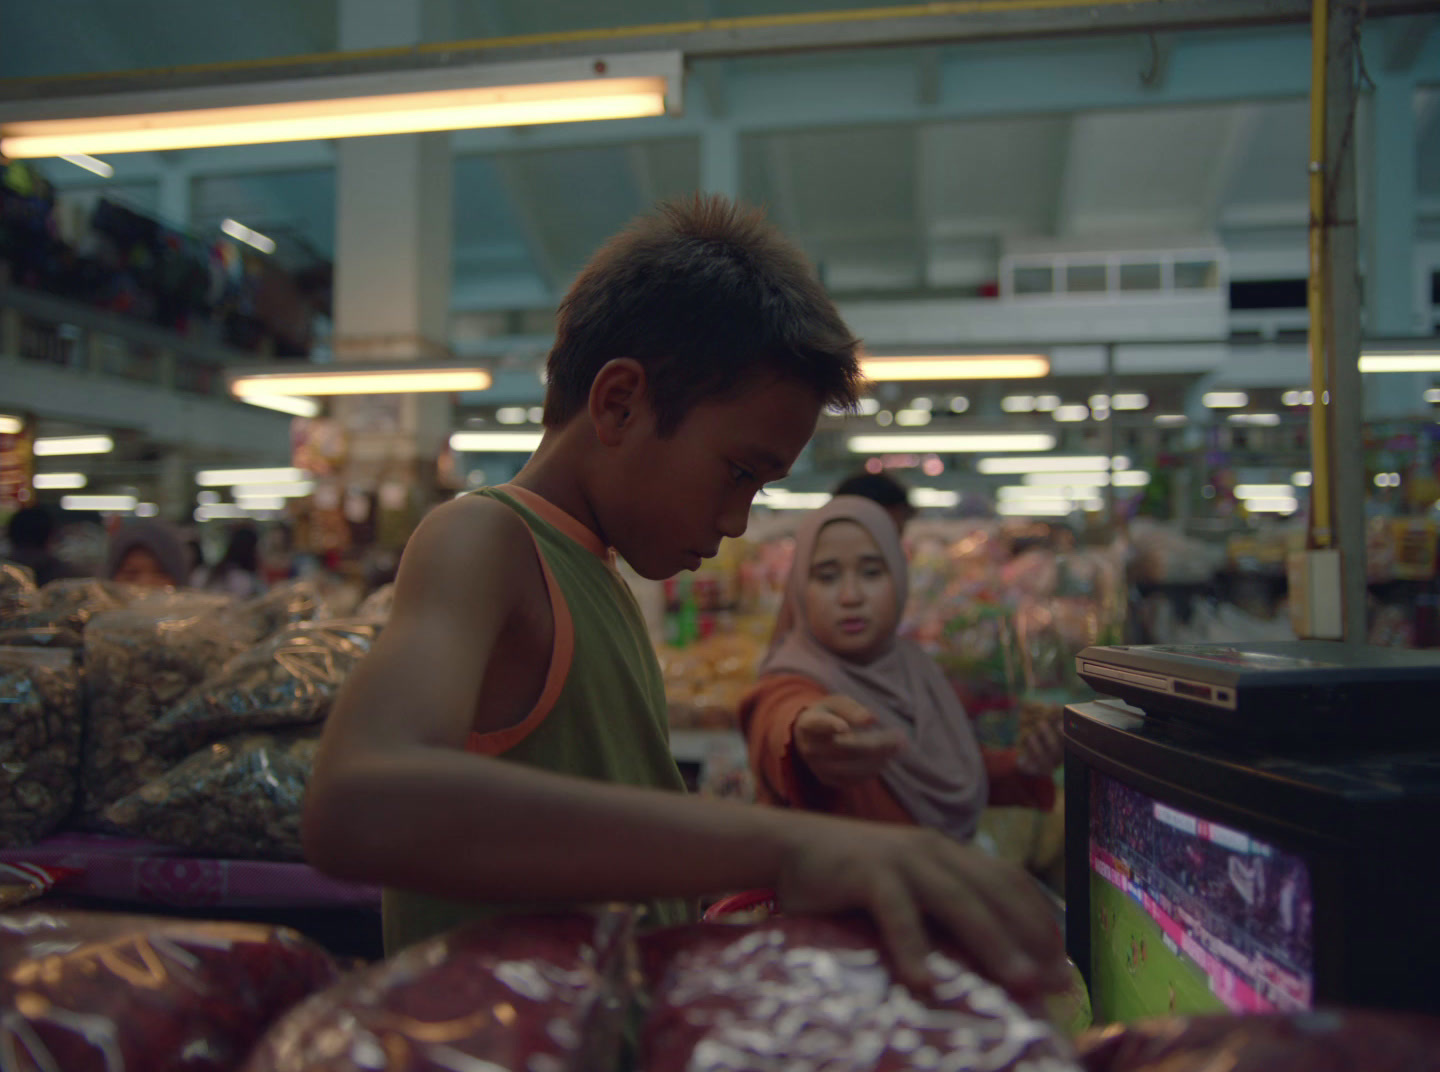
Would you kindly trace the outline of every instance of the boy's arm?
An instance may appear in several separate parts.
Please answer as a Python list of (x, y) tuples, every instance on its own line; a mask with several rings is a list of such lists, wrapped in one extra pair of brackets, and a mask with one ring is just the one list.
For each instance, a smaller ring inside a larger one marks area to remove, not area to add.
[(439, 508), (418, 529), (404, 557), (391, 620), (371, 656), (354, 672), (329, 721), (307, 797), (303, 831), (307, 854), (318, 867), (339, 876), (474, 900), (590, 901), (694, 896), (765, 887), (776, 889), (786, 910), (822, 912), (861, 908), (873, 913), (905, 978), (923, 982), (927, 915), (955, 935), (985, 971), (1017, 987), (1063, 988), (1069, 982), (1049, 908), (1024, 873), (930, 832), (685, 797), (561, 776), (463, 752), (486, 663), (501, 628), (518, 600), (540, 598), (518, 564), (536, 554), (524, 525), (501, 504), (472, 498)]

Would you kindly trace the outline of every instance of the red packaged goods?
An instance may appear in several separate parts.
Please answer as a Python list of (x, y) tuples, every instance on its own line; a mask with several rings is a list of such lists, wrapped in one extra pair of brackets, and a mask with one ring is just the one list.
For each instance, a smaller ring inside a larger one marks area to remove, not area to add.
[(1408, 1014), (1329, 1010), (1287, 1015), (1225, 1016), (1145, 1021), (1090, 1031), (1077, 1040), (1086, 1072), (1268, 1072), (1437, 1072), (1440, 1068), (1440, 1019)]
[(245, 1072), (440, 1072), (475, 1069), (487, 1072), (564, 1072), (615, 1068), (629, 995), (632, 916), (627, 909), (594, 915), (496, 917), (412, 947), (387, 961), (353, 975), (295, 1009), (271, 1030), (245, 1067)]
[(744, 926), (703, 924), (657, 932), (641, 941), (652, 1002), (642, 1038), (642, 1067), (651, 1072), (770, 1072), (824, 1069), (828, 1072), (884, 1072), (915, 1069), (924, 1072), (1079, 1072), (1068, 1045), (1040, 1013), (1027, 1011), (1002, 989), (943, 952), (932, 954), (929, 964), (935, 980), (932, 995), (916, 995), (894, 978), (872, 926), (861, 919), (790, 917)]
[(326, 952), (284, 928), (249, 924), (187, 921), (92, 913), (54, 913), (31, 910), (0, 914), (0, 1069), (17, 1072), (234, 1072), (266, 1029), (281, 1013), (336, 978), (336, 967)]

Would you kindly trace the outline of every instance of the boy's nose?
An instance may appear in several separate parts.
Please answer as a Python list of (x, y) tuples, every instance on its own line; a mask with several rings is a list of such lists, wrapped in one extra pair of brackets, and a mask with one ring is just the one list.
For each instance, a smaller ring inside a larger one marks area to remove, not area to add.
[(747, 528), (750, 509), (750, 504), (748, 499), (741, 503), (734, 505), (728, 505), (721, 513), (717, 521), (717, 528), (722, 535), (729, 538), (738, 538), (744, 534)]

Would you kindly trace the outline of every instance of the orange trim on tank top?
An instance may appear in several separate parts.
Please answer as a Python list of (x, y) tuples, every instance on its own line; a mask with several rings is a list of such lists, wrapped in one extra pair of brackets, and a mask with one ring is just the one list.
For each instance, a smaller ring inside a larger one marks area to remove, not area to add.
[[(508, 728), (487, 733), (472, 732), (466, 743), (466, 751), (489, 756), (499, 756), (513, 748), (539, 727), (556, 703), (567, 679), (574, 652), (574, 624), (568, 605), (541, 550), (538, 539), (532, 529), (531, 536), (549, 595), (554, 627), (554, 637), (548, 670), (541, 694), (534, 707), (521, 722)], [(507, 486), (499, 490), (523, 501), (526, 506), (535, 509), (531, 502), (544, 503), (548, 509), (588, 533), (579, 523), (532, 493), (514, 494), (523, 490)], [(590, 543), (600, 543), (593, 533), (589, 533)]]
[(604, 544), (596, 533), (559, 507), (530, 490), (511, 484), (504, 484), (494, 489), (511, 496), (551, 525), (592, 553), (613, 565), (613, 551)]

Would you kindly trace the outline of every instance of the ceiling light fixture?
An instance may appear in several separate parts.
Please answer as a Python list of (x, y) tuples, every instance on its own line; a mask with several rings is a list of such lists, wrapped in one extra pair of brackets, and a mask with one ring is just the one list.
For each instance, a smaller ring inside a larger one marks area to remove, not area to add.
[(122, 513), (129, 513), (135, 510), (139, 500), (133, 495), (68, 495), (61, 498), (61, 508), (68, 511), (88, 511)]
[(754, 500), (754, 505), (760, 505), (773, 510), (807, 510), (819, 508), (829, 502), (832, 497), (828, 492), (796, 492), (781, 488), (768, 488)]
[(1051, 415), (1055, 421), (1065, 423), (1073, 423), (1087, 420), (1090, 416), (1090, 411), (1087, 406), (1078, 404), (1063, 405), (1055, 409)]
[(37, 490), (74, 490), (86, 487), (88, 482), (86, 475), (82, 473), (45, 473), (33, 475), (32, 482), (33, 487)]
[(896, 412), (895, 417), (895, 423), (903, 427), (921, 427), (929, 424), (932, 418), (929, 410), (913, 409), (903, 409)]
[(1025, 434), (979, 433), (921, 435), (897, 433), (854, 436), (847, 441), (847, 449), (852, 453), (963, 453), (993, 451), (1046, 451), (1056, 446), (1056, 436), (1047, 433)]
[(234, 485), (232, 492), (232, 496), (249, 498), (264, 497), (303, 498), (312, 494), (316, 485), (310, 479), (290, 482), (245, 483)]
[(1016, 395), (1002, 397), (1000, 404), (1002, 411), (1009, 413), (1031, 413), (1037, 409), (1037, 397), (1029, 395)]
[(114, 448), (114, 443), (110, 436), (103, 435), (88, 435), (84, 436), (50, 437), (36, 439), (34, 443), (34, 455), (39, 456), (60, 456), (110, 453)]
[(1296, 487), (1310, 487), (1313, 483), (1313, 474), (1309, 471), (1296, 471), (1292, 476), (1292, 484)]
[(277, 245), (273, 239), (238, 222), (231, 218), (226, 218), (220, 225), (220, 230), (231, 237), (256, 249), (265, 254), (274, 254)]
[(452, 434), (449, 441), (451, 449), (458, 452), (481, 453), (531, 453), (537, 448), (543, 436), (543, 432), (481, 432), (461, 431)]
[(952, 508), (958, 505), (961, 499), (960, 493), (952, 490), (919, 487), (911, 489), (909, 497), (911, 504), (918, 508)]
[(1138, 392), (1134, 393), (1127, 393), (1115, 394), (1110, 401), (1113, 408), (1118, 411), (1135, 411), (1147, 409), (1150, 402), (1148, 395)]
[(955, 396), (950, 399), (948, 409), (953, 413), (965, 413), (969, 408), (970, 404), (968, 398), (961, 396)]
[(1423, 395), (1424, 400), (1428, 403), (1440, 403), (1440, 389), (1434, 388), (1426, 390)]
[(1153, 422), (1156, 426), (1163, 427), (1176, 427), (1188, 424), (1189, 420), (1188, 416), (1184, 414), (1157, 414), (1154, 418)]
[(979, 473), (987, 475), (1021, 474), (1043, 472), (1104, 472), (1111, 469), (1124, 470), (1130, 468), (1130, 459), (1124, 456), (1109, 458), (1105, 456), (1058, 456), (1052, 457), (983, 458), (977, 461), (976, 468)]
[(24, 426), (24, 422), (22, 418), (16, 416), (6, 415), (0, 415), (0, 434), (7, 434), (16, 435), (23, 431)]
[(60, 158), (82, 169), (105, 178), (113, 177), (114, 171), (113, 166), (104, 161), (82, 153), (75, 154), (64, 154)]
[(1362, 352), (1359, 361), (1359, 370), (1363, 373), (1427, 373), (1440, 372), (1440, 351), (1426, 350), (1412, 350), (1414, 351), (1376, 352)]
[(1242, 408), (1249, 404), (1249, 396), (1244, 392), (1228, 392), (1216, 391), (1203, 394), (1201, 401), (1204, 406), (1211, 409)]
[(1234, 489), (1234, 497), (1242, 499), (1283, 497), (1293, 495), (1293, 486), (1288, 484), (1239, 484)]
[(321, 407), (316, 399), (299, 395), (274, 395), (250, 394), (237, 399), (247, 404), (293, 415), (305, 418), (313, 418), (319, 415)]
[(404, 69), (293, 78), (198, 89), (157, 90), (7, 103), (7, 118), (0, 126), (0, 154), (13, 158), (156, 151), (494, 127), (508, 127), (655, 116), (680, 108), (682, 54), (665, 52), (512, 63), (480, 63), (429, 69)]
[(229, 373), (231, 393), (243, 400), (251, 396), (301, 395), (306, 396), (329, 395), (409, 394), (414, 393), (484, 391), (494, 382), (491, 373), (483, 368), (450, 364), (409, 363), (389, 365), (378, 364), (329, 365), (303, 372), (246, 370)]
[(997, 489), (997, 498), (1004, 500), (1031, 499), (1088, 499), (1098, 497), (1102, 490), (1098, 474), (1090, 474), (1096, 479), (1088, 481), (1082, 478), (1073, 483), (1056, 486), (1033, 485), (1029, 483), (1003, 486)]
[(1295, 497), (1278, 496), (1271, 498), (1251, 498), (1244, 501), (1245, 509), (1252, 513), (1268, 513), (1287, 514), (1295, 512), (1300, 504)]
[(195, 484), (204, 487), (281, 483), (288, 484), (298, 483), (307, 480), (310, 475), (307, 471), (297, 468), (251, 468), (249, 469), (223, 469), (199, 471), (195, 477)]
[(1270, 427), (1278, 426), (1281, 422), (1280, 416), (1272, 412), (1254, 412), (1252, 413), (1239, 413), (1227, 415), (1227, 419), (1230, 423), (1255, 426)]
[(922, 356), (867, 356), (860, 359), (862, 374), (869, 380), (879, 382), (902, 381), (1003, 379), (1036, 378), (1049, 375), (1049, 358), (1033, 355)]

